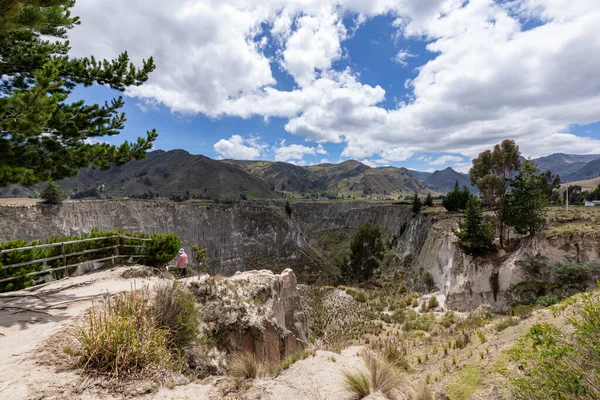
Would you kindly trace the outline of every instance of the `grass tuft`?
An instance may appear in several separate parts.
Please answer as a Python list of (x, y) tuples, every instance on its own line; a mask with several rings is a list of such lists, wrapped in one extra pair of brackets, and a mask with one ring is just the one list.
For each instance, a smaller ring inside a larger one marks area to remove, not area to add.
[(261, 364), (257, 360), (254, 354), (250, 352), (236, 352), (233, 356), (229, 364), (229, 369), (230, 375), (237, 378), (248, 379), (253, 379), (259, 376), (259, 373), (262, 368)]

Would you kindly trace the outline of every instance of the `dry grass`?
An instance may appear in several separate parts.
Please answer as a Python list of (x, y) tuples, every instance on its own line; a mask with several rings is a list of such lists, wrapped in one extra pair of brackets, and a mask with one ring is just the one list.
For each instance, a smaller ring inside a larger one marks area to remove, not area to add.
[(117, 378), (138, 374), (145, 370), (162, 367), (169, 369), (174, 368), (176, 361), (168, 349), (169, 331), (158, 327), (154, 319), (147, 314), (148, 292), (146, 288), (121, 294), (112, 299), (108, 299), (105, 307), (99, 310), (93, 305), (90, 310), (87, 325), (74, 327), (72, 332), (80, 347), (80, 353), (79, 363), (84, 371), (104, 374)]
[(432, 391), (425, 386), (422, 386), (421, 388), (417, 390), (412, 398), (412, 400), (435, 400), (435, 396)]
[(387, 397), (393, 399), (395, 398), (395, 391), (403, 384), (401, 376), (396, 368), (382, 359), (381, 357), (369, 351), (364, 351), (360, 353), (367, 371), (343, 371), (344, 383), (344, 389), (358, 399), (364, 398), (374, 391), (379, 391)]
[(198, 338), (199, 332), (199, 324), (201, 319), (199, 308), (196, 304), (194, 294), (186, 290), (180, 282), (173, 280), (158, 284), (154, 290), (153, 295), (148, 312), (155, 318), (159, 327), (169, 330), (169, 346), (172, 348), (183, 348)]
[(229, 363), (229, 369), (230, 375), (237, 378), (246, 379), (253, 379), (259, 376), (259, 374), (263, 367), (257, 360), (254, 354), (250, 352), (236, 352)]

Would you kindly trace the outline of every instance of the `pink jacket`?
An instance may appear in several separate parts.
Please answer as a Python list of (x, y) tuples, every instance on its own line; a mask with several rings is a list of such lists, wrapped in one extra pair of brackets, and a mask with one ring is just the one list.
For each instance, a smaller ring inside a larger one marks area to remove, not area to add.
[(183, 254), (179, 254), (176, 258), (176, 263), (177, 267), (185, 267), (188, 263), (188, 257), (186, 253), (181, 253)]

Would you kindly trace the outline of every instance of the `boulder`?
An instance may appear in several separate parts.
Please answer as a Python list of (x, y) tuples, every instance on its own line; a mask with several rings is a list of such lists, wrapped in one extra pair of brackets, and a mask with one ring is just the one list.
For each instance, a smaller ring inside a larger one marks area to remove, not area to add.
[(218, 347), (233, 351), (249, 351), (255, 354), (258, 361), (274, 365), (289, 355), (302, 350), (308, 342), (308, 327), (307, 320), (296, 285), (296, 277), (292, 269), (287, 269), (279, 275), (267, 270), (241, 272), (229, 278), (203, 276), (189, 283), (190, 289), (195, 293), (202, 308), (205, 333), (214, 340)]

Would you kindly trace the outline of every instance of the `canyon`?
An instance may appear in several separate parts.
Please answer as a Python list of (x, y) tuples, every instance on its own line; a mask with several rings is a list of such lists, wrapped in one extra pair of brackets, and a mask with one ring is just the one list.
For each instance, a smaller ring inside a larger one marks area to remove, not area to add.
[[(291, 214), (286, 213), (283, 203), (273, 202), (251, 205), (210, 205), (134, 200), (67, 202), (60, 206), (28, 205), (0, 207), (0, 241), (14, 239), (39, 240), (58, 235), (79, 235), (97, 228), (101, 230), (118, 229), (139, 233), (172, 232), (178, 235), (187, 250), (194, 244), (207, 249), (209, 273), (230, 276), (239, 271), (267, 269), (279, 273), (288, 268), (293, 269), (300, 283), (333, 283), (339, 273), (339, 265), (335, 265), (331, 256), (335, 249), (347, 246), (353, 234), (363, 222), (370, 221), (378, 225), (384, 234), (387, 250), (380, 273), (389, 276), (402, 276), (411, 287), (423, 288), (422, 276), (428, 275), (433, 284), (429, 291), (436, 291), (445, 296), (447, 308), (463, 311), (472, 310), (485, 303), (497, 312), (505, 312), (521, 296), (514, 290), (529, 279), (521, 262), (540, 256), (545, 257), (547, 266), (566, 261), (591, 262), (600, 260), (600, 233), (594, 231), (573, 233), (542, 233), (532, 237), (517, 239), (515, 247), (484, 258), (467, 256), (458, 249), (454, 232), (460, 216), (435, 209), (414, 216), (409, 206), (369, 202), (294, 202)], [(548, 276), (549, 270), (541, 273)]]

